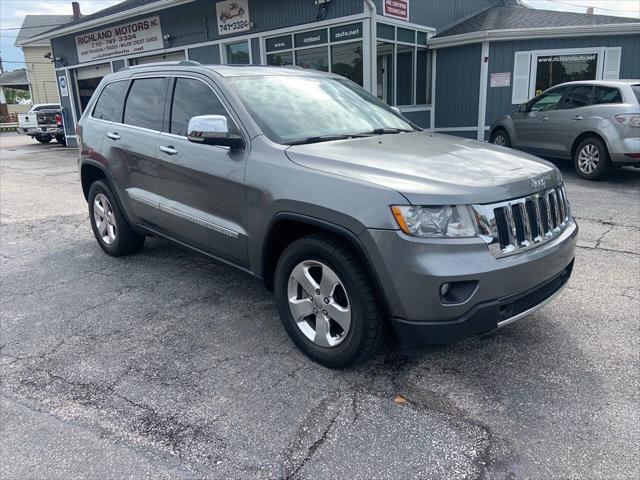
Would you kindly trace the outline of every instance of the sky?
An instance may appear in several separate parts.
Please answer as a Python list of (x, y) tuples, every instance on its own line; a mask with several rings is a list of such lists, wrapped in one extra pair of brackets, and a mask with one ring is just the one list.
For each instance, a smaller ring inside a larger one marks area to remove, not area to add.
[[(0, 53), (5, 71), (24, 67), (24, 58), (21, 50), (13, 46), (17, 34), (25, 14), (42, 14), (71, 15), (71, 0), (0, 0)], [(529, 7), (539, 9), (585, 13), (587, 7), (594, 6), (596, 14), (632, 17), (640, 19), (640, 0), (522, 0)], [(122, 0), (80, 0), (82, 14), (89, 14), (120, 2)], [(414, 1), (432, 1), (430, 0), (410, 0)]]

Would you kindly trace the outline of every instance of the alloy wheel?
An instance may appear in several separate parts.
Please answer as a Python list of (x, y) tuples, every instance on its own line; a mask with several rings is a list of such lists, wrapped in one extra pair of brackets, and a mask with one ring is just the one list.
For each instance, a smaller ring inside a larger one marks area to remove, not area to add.
[(342, 282), (336, 273), (326, 265), (318, 261), (310, 260), (298, 263), (291, 272), (288, 284), (288, 300), (291, 313), (297, 326), (307, 338), (315, 344), (322, 347), (335, 347), (344, 341), (351, 327), (351, 309), (346, 290)]
[(112, 207), (108, 199), (104, 194), (100, 193), (94, 198), (93, 213), (96, 228), (100, 237), (105, 244), (110, 245), (116, 240), (116, 222)]
[(506, 139), (505, 137), (501, 132), (494, 137), (494, 141), (493, 142), (495, 145), (504, 146), (506, 145)]
[(598, 149), (595, 145), (591, 144), (585, 144), (581, 149), (578, 155), (578, 166), (581, 171), (586, 174), (591, 174), (597, 169), (600, 159), (600, 153)]

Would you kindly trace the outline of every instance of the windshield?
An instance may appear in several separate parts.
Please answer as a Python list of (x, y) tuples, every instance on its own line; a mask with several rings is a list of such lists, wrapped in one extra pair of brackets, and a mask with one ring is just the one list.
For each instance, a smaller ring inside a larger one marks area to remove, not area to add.
[(261, 129), (271, 140), (282, 144), (299, 142), (309, 138), (334, 137), (362, 134), (384, 129), (386, 134), (404, 130), (413, 131), (414, 127), (383, 102), (348, 80), (317, 76), (277, 75), (279, 76), (256, 76), (228, 78), (229, 83)]

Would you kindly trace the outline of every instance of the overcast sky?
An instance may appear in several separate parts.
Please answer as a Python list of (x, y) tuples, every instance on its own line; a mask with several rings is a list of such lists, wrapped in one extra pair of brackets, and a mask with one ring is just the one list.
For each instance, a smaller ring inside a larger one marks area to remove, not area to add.
[[(26, 14), (40, 14), (71, 15), (71, 0), (0, 0), (0, 52), (5, 70), (10, 70), (23, 67), (24, 58), (20, 49), (13, 46), (18, 30)], [(588, 6), (595, 6), (595, 14), (622, 16), (640, 18), (640, 0), (523, 0), (524, 3), (533, 8), (541, 9), (567, 11), (585, 13)], [(89, 14), (120, 2), (122, 0), (80, 0), (82, 14)], [(413, 2), (434, 0), (410, 0)]]

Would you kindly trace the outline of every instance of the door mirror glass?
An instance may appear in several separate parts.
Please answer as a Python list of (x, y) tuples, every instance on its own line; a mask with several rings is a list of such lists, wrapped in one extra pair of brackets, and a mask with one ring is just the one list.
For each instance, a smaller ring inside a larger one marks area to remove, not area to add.
[(188, 140), (195, 143), (202, 143), (210, 145), (226, 146), (233, 149), (244, 147), (244, 142), (242, 136), (230, 129), (227, 118), (222, 115), (202, 115), (200, 116), (195, 116), (190, 119), (188, 124), (187, 135)]

